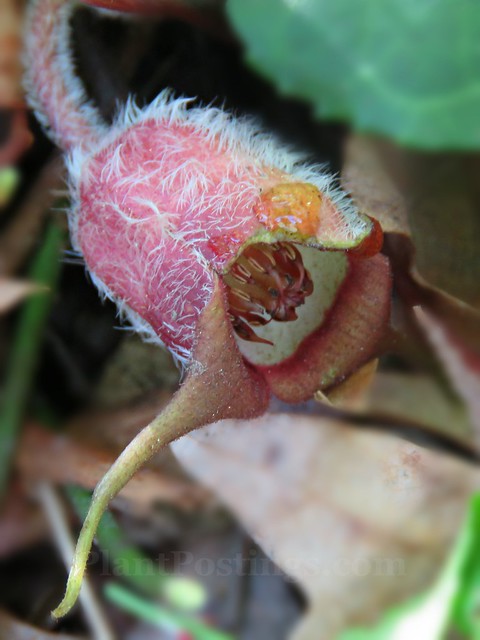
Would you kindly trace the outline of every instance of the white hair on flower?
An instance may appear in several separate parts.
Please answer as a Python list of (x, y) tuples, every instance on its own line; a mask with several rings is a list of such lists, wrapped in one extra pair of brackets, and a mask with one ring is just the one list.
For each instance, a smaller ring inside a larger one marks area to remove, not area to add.
[[(261, 173), (265, 167), (274, 167), (290, 175), (293, 179), (315, 185), (319, 190), (330, 198), (339, 209), (347, 222), (346, 229), (352, 238), (365, 231), (366, 221), (358, 216), (356, 209), (342, 190), (337, 187), (331, 174), (325, 171), (322, 165), (307, 164), (305, 154), (291, 149), (281, 142), (272, 134), (264, 132), (257, 121), (248, 117), (236, 117), (222, 109), (210, 106), (193, 106), (196, 98), (174, 97), (171, 89), (165, 89), (150, 104), (143, 108), (137, 105), (133, 96), (129, 97), (126, 104), (122, 106), (108, 134), (101, 139), (101, 143), (94, 152), (111, 144), (132, 126), (151, 120), (161, 123), (180, 124), (186, 127), (191, 126), (205, 135), (205, 142), (215, 148), (223, 150), (234, 158), (246, 156), (253, 161), (252, 168)], [(198, 182), (204, 187), (208, 178), (203, 167), (199, 166), (195, 158), (189, 159), (190, 173), (185, 166), (176, 167), (175, 172), (184, 172), (191, 176), (192, 184), (186, 184), (187, 192), (198, 192)], [(165, 152), (173, 155), (176, 149), (182, 151), (174, 137)], [(162, 188), (167, 188), (176, 175), (170, 174), (162, 178)], [(112, 160), (113, 165), (118, 161), (118, 149)], [(81, 167), (83, 163), (72, 159), (75, 166)], [(115, 171), (115, 166), (109, 166), (108, 171)], [(233, 174), (239, 166), (233, 164)], [(160, 172), (163, 167), (159, 166), (154, 173)], [(225, 176), (225, 181), (235, 177)], [(220, 202), (219, 207), (226, 203)]]

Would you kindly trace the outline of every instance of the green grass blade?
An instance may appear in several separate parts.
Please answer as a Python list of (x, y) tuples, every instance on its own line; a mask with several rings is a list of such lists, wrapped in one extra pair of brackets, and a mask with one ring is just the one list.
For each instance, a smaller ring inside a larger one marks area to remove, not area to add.
[(53, 297), (61, 267), (60, 254), (64, 237), (63, 231), (52, 222), (47, 229), (43, 243), (34, 259), (29, 275), (30, 281), (46, 286), (48, 290), (37, 293), (26, 301), (21, 311), (6, 369), (6, 376), (0, 406), (0, 502), (4, 495), (13, 454), (35, 371), (44, 329), (51, 307)]
[(152, 624), (160, 627), (175, 628), (189, 633), (193, 636), (194, 640), (233, 640), (232, 636), (207, 626), (200, 621), (190, 616), (178, 613), (147, 601), (125, 589), (116, 583), (109, 583), (105, 589), (105, 594), (108, 599), (113, 602), (122, 609)]

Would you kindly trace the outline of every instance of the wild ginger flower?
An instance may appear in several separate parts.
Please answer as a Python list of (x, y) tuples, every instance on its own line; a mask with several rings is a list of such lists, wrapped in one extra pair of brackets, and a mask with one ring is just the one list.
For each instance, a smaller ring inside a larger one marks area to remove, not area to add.
[[(290, 367), (313, 351), (328, 310), (333, 311), (354, 271), (383, 262), (382, 258), (367, 263), (364, 256), (378, 249), (378, 231), (371, 221), (360, 217), (339, 193), (331, 190), (329, 178), (315, 170), (298, 164), (298, 157), (282, 149), (270, 136), (261, 135), (249, 122), (239, 122), (218, 109), (187, 108), (188, 101), (171, 99), (164, 93), (144, 111), (129, 104), (108, 135), (86, 151), (82, 147), (72, 150), (69, 165), (74, 203), (71, 218), (72, 236), (100, 290), (118, 302), (134, 327), (147, 333), (152, 340), (161, 340), (188, 370), (197, 336), (199, 318), (212, 299), (216, 282), (224, 295), (227, 311), (225, 320), (231, 322), (237, 336), (236, 347), (273, 385), (286, 358)], [(289, 389), (279, 393), (285, 400), (304, 400), (316, 389), (330, 387), (370, 355), (348, 345), (349, 362), (323, 364), (316, 380), (308, 373), (304, 391)], [(308, 346), (301, 344), (310, 335)], [(351, 255), (344, 249), (357, 249)], [(383, 307), (383, 320), (389, 305)]]
[(111, 498), (156, 449), (188, 431), (221, 418), (249, 418), (264, 412), (271, 391), (287, 402), (309, 399), (316, 390), (331, 388), (371, 358), (389, 316), (390, 276), (387, 260), (379, 254), (382, 233), (375, 221), (360, 215), (320, 169), (304, 164), (300, 156), (286, 149), (247, 120), (239, 120), (216, 108), (193, 107), (188, 99), (174, 99), (165, 91), (147, 109), (138, 109), (131, 100), (110, 127), (101, 121), (93, 106), (86, 103), (82, 87), (74, 74), (68, 52), (68, 17), (71, 5), (59, 0), (35, 0), (30, 11), (27, 45), (27, 81), (31, 102), (56, 141), (66, 150), (73, 206), (69, 217), (73, 244), (82, 253), (91, 276), (101, 292), (114, 300), (135, 329), (164, 344), (185, 368), (186, 379), (167, 409), (136, 437), (98, 486), (81, 535), (65, 601), (55, 613), (62, 616), (74, 602), (97, 521)]

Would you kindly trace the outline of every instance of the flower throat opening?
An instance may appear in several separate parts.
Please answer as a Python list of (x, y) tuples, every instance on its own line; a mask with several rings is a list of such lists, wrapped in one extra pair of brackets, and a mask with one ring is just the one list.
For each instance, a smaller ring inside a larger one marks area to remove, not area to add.
[(297, 319), (296, 308), (304, 303), (306, 297), (313, 293), (313, 284), (309, 272), (305, 269), (301, 255), (293, 244), (285, 242), (279, 242), (274, 244), (260, 243), (248, 246), (238, 258), (228, 273), (223, 278), (227, 288), (227, 296), (229, 308), (229, 317), (238, 336), (245, 340), (273, 345), (272, 342), (257, 335), (252, 327), (267, 325), (270, 321), (287, 322)]

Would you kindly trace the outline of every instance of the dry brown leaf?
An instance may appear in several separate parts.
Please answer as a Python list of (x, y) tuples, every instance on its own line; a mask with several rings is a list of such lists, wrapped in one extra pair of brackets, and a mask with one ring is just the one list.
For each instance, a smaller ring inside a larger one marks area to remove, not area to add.
[(342, 184), (346, 191), (350, 193), (360, 211), (379, 220), (385, 233), (394, 233), (410, 236), (407, 207), (403, 196), (389, 174), (380, 153), (379, 143), (368, 136), (360, 135), (352, 135), (348, 141), (345, 152), (345, 161), (342, 173)]
[(480, 170), (480, 158), (473, 154), (424, 154), (403, 149), (384, 141), (365, 136), (353, 137), (347, 148), (347, 157), (343, 173), (343, 183), (352, 194), (360, 209), (378, 218), (387, 234), (410, 236), (415, 248), (415, 265), (421, 277), (430, 285), (444, 291), (476, 308), (480, 307), (480, 215), (480, 191), (478, 187), (478, 177)]
[[(76, 484), (92, 490), (99, 480), (103, 477), (114, 461), (116, 454), (102, 448), (81, 443), (66, 435), (56, 434), (38, 425), (30, 424), (24, 430), (16, 458), (16, 465), (23, 478), (32, 482), (47, 480), (57, 484)], [(204, 504), (207, 498), (206, 492), (186, 479), (179, 478), (156, 470), (145, 468), (137, 473), (118, 495), (125, 498), (137, 508), (147, 508), (156, 501), (174, 502), (178, 507), (189, 508)]]
[(474, 467), (446, 455), (430, 451), (390, 435), (356, 429), (338, 421), (297, 415), (276, 414), (248, 422), (224, 421), (192, 433), (173, 444), (172, 449), (188, 471), (220, 496), (271, 558), (302, 587), (310, 602), (310, 611), (295, 634), (295, 640), (332, 640), (344, 626), (373, 620), (384, 608), (429, 584), (438, 569), (461, 522), (469, 495), (480, 484), (480, 474)]
[(26, 297), (31, 294), (39, 291), (40, 287), (34, 283), (15, 279), (4, 278), (0, 276), (0, 315), (4, 314), (20, 302)]
[(478, 450), (480, 448), (480, 356), (469, 348), (459, 339), (448, 331), (445, 326), (432, 315), (427, 313), (420, 308), (416, 308), (416, 315), (420, 324), (424, 329), (434, 349), (442, 363), (454, 389), (465, 402), (475, 431), (475, 438)]
[(427, 431), (441, 433), (466, 444), (471, 444), (473, 439), (473, 431), (472, 426), (463, 403), (438, 382), (431, 377), (424, 374), (380, 372), (375, 377), (369, 391), (367, 400), (363, 409), (364, 413), (378, 420), (393, 420), (398, 423), (404, 423), (409, 426), (416, 426)]
[[(394, 282), (397, 295), (393, 314), (394, 326), (397, 332), (397, 339), (404, 342), (401, 351), (417, 352), (417, 356), (425, 357), (424, 351), (427, 342), (419, 329), (417, 321), (412, 308), (419, 305), (431, 313), (447, 328), (464, 341), (465, 345), (475, 351), (480, 351), (480, 311), (449, 294), (427, 283), (418, 272), (414, 265), (414, 247), (407, 237), (396, 234), (386, 234), (384, 249), (390, 258), (394, 275)], [(391, 350), (395, 351), (399, 347), (398, 342)], [(424, 345), (417, 341), (420, 336)]]
[(402, 159), (406, 174), (404, 189), (409, 195), (409, 220), (416, 252), (416, 266), (419, 272), (428, 282), (478, 309), (480, 305), (480, 219), (478, 214), (480, 206), (480, 191), (478, 187), (478, 177), (480, 170), (480, 159), (474, 154), (426, 154), (402, 152)]
[[(392, 331), (384, 345), (387, 352), (395, 352), (411, 365), (422, 370), (439, 373), (439, 367), (423, 334), (419, 330), (412, 307), (419, 305), (462, 342), (465, 355), (474, 358), (480, 351), (480, 289), (478, 285), (480, 278), (480, 194), (477, 177), (480, 166), (479, 159), (471, 155), (433, 154), (427, 155), (397, 148), (393, 144), (366, 136), (353, 136), (349, 141), (343, 175), (344, 185), (350, 190), (360, 209), (380, 220), (385, 232), (384, 252), (390, 259), (394, 276), (395, 302), (392, 317)], [(471, 443), (473, 432), (465, 418), (447, 423), (452, 416), (450, 410), (438, 421), (434, 411), (429, 418), (425, 412), (434, 406), (426, 397), (420, 421), (426, 426)], [(416, 412), (396, 402), (400, 418)], [(398, 390), (404, 401), (412, 391), (411, 385), (404, 391)]]

